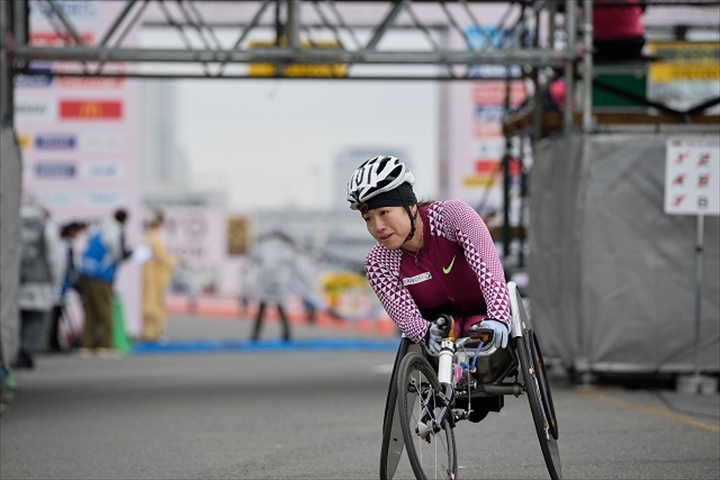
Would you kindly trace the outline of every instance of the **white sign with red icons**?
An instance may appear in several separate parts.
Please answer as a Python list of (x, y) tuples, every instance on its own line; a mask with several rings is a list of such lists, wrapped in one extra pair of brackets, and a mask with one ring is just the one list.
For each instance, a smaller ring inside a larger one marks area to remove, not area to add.
[(666, 214), (689, 215), (720, 215), (720, 139), (704, 137), (676, 137), (667, 139), (666, 156), (665, 197), (664, 210)]

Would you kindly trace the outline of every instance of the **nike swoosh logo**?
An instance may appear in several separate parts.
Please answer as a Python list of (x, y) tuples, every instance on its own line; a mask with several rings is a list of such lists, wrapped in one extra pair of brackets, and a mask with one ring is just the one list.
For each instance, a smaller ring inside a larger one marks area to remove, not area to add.
[(443, 267), (443, 269), (442, 269), (444, 274), (449, 274), (452, 269), (453, 268), (456, 257), (454, 255), (453, 258), (451, 262), (448, 267)]

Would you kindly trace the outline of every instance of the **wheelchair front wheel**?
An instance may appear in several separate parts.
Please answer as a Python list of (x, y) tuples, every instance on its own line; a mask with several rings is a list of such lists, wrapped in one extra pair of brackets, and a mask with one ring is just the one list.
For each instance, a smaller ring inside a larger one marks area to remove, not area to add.
[(398, 374), (398, 408), (406, 450), (414, 473), (418, 480), (436, 479), (440, 478), (453, 479), (457, 477), (457, 458), (454, 431), (446, 417), (441, 423), (442, 429), (435, 434), (421, 436), (417, 429), (420, 424), (430, 425), (435, 421), (436, 409), (436, 396), (441, 390), (437, 375), (426, 358), (418, 353), (408, 353), (402, 360)]
[(546, 465), (552, 479), (557, 480), (562, 478), (560, 457), (557, 440), (558, 434), (557, 421), (541, 354), (533, 330), (526, 330), (522, 337), (516, 338), (516, 347), (525, 389), (529, 402), (536, 431)]

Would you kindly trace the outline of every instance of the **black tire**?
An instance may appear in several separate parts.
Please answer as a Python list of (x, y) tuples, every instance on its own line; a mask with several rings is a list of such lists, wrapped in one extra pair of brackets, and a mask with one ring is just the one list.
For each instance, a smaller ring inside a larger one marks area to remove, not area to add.
[(413, 342), (403, 336), (397, 352), (389, 385), (383, 421), (380, 461), (380, 480), (392, 480), (404, 448), (404, 440), (402, 436), (402, 429), (396, 415), (397, 407), (397, 375), (402, 361)]
[[(552, 480), (558, 480), (562, 479), (561, 464), (557, 440), (552, 431), (551, 422), (555, 425), (554, 430), (557, 434), (557, 424), (551, 398), (543, 363), (538, 361), (540, 350), (534, 347), (534, 336), (531, 330), (524, 331), (524, 336), (516, 338), (516, 347), (524, 384), (542, 453)], [(547, 392), (547, 396), (543, 396), (543, 391)]]
[(539, 382), (541, 398), (548, 422), (551, 435), (557, 440), (559, 437), (557, 418), (553, 400), (543, 358), (537, 337), (533, 330), (529, 330), (529, 334), (532, 339), (530, 343), (531, 353), (531, 357), (536, 370)]
[(433, 407), (435, 395), (441, 391), (437, 375), (426, 358), (418, 353), (410, 352), (403, 359), (398, 374), (398, 409), (406, 451), (416, 479), (423, 480), (442, 478), (457, 478), (457, 458), (454, 431), (446, 418), (442, 424), (442, 429), (436, 434), (431, 434), (428, 441), (423, 440), (416, 431), (422, 410), (429, 405), (430, 418), (427, 423), (434, 421), (436, 411)]

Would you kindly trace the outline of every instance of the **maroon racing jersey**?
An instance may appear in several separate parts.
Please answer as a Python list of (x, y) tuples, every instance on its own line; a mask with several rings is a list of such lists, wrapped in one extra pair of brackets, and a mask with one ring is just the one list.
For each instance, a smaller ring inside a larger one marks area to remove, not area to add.
[(502, 266), (490, 234), (484, 222), (468, 204), (457, 200), (434, 202), (420, 209), (423, 226), (424, 247), (416, 256), (400, 249), (390, 250), (378, 242), (366, 256), (365, 264), (368, 280), (386, 311), (399, 328), (413, 341), (423, 344), (429, 322), (442, 312), (457, 316), (468, 315), (484, 315), (510, 324), (509, 296)]

